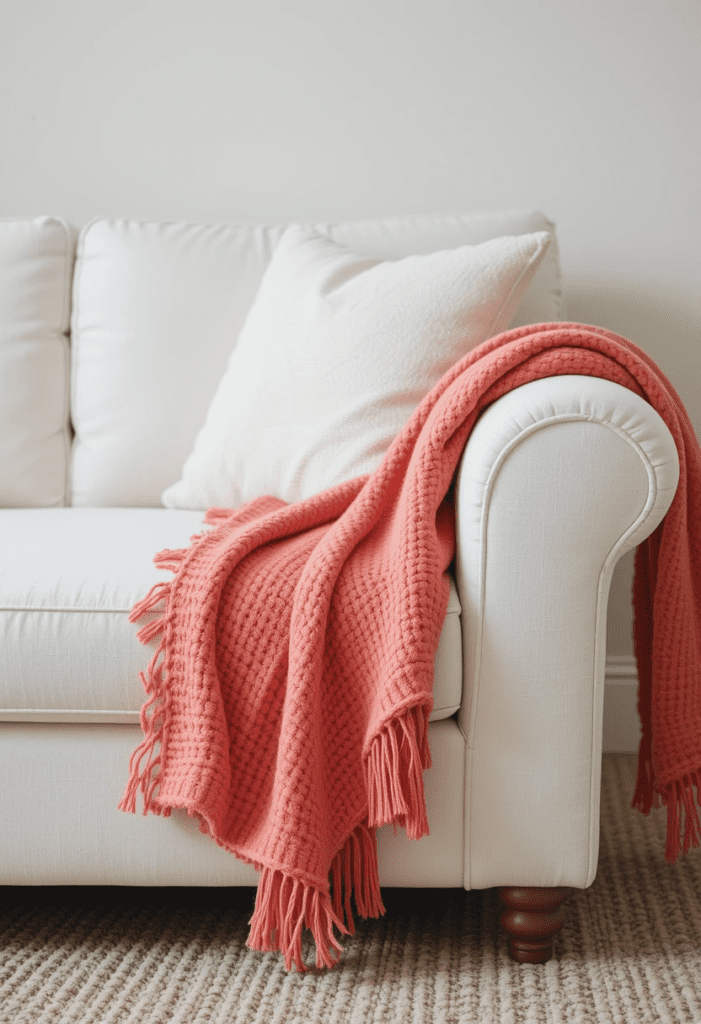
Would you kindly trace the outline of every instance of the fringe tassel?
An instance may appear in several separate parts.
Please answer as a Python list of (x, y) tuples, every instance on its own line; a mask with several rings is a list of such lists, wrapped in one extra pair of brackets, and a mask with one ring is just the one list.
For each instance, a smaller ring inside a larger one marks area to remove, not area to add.
[(165, 549), (157, 553), (154, 557), (154, 563), (158, 568), (175, 572), (179, 569), (188, 552), (189, 548), (181, 549)]
[(409, 838), (417, 839), (429, 833), (423, 782), (423, 770), (432, 766), (428, 743), (428, 709), (424, 706), (416, 706), (406, 710), (402, 716), (389, 722), (373, 740), (365, 765), (369, 807), (368, 822), (372, 828), (396, 822), (404, 828)]
[[(161, 762), (160, 753), (167, 724), (167, 711), (165, 703), (165, 682), (163, 676), (163, 659), (165, 647), (165, 636), (161, 640), (149, 662), (146, 672), (139, 673), (145, 691), (148, 696), (140, 712), (140, 724), (145, 737), (130, 757), (128, 782), (118, 808), (127, 813), (136, 813), (136, 792), (141, 791), (143, 798), (143, 814), (152, 813), (170, 816), (170, 808), (161, 808), (154, 802), (155, 792), (159, 782), (158, 772)], [(164, 600), (166, 608), (159, 618), (141, 628), (136, 635), (144, 646), (164, 631), (172, 581), (156, 583), (144, 598), (133, 607), (128, 618), (132, 624)], [(188, 550), (165, 550), (155, 555), (154, 562), (158, 567), (177, 571)]]
[(136, 622), (141, 616), (152, 609), (168, 592), (170, 588), (170, 581), (157, 583), (153, 586), (145, 597), (133, 607), (128, 617), (128, 621), (132, 623)]
[(667, 820), (665, 858), (668, 862), (675, 862), (681, 853), (686, 856), (692, 846), (701, 847), (701, 819), (699, 813), (701, 805), (701, 768), (662, 788), (661, 792), (655, 791), (655, 778), (652, 760), (652, 741), (648, 731), (644, 730), (639, 749), (636, 785), (631, 806), (647, 816), (653, 808), (657, 809), (664, 805), (667, 809)]
[(692, 846), (701, 847), (701, 820), (699, 813), (701, 802), (701, 768), (662, 788), (662, 792), (656, 792), (652, 759), (652, 746), (650, 737), (645, 734), (641, 740), (638, 759), (638, 772), (632, 806), (646, 815), (665, 804), (667, 811), (667, 821), (665, 859), (669, 862), (675, 862), (681, 853), (686, 856)]
[[(667, 829), (665, 859), (669, 862), (677, 861), (681, 851), (685, 856), (692, 846), (699, 847), (701, 843), (701, 821), (699, 815), (699, 807), (701, 803), (701, 768), (665, 787), (660, 800), (667, 806)], [(693, 793), (696, 788), (696, 797)]]
[(334, 925), (342, 934), (348, 934), (342, 922), (332, 909), (329, 894), (299, 879), (286, 875), (280, 870), (265, 867), (261, 872), (247, 945), (251, 948), (265, 952), (279, 950), (284, 954), (286, 970), (290, 970), (293, 963), (300, 973), (308, 970), (302, 958), (302, 931), (304, 926), (312, 932), (316, 945), (316, 967), (331, 967), (336, 964), (343, 950), (333, 934)]
[(377, 917), (385, 913), (379, 886), (375, 833), (363, 821), (350, 835), (332, 862), (330, 876), (332, 893), (272, 868), (263, 868), (260, 878), (247, 946), (262, 951), (282, 951), (288, 972), (293, 964), (300, 973), (307, 970), (302, 955), (302, 936), (304, 927), (311, 931), (316, 945), (316, 967), (334, 967), (343, 951), (334, 934), (334, 927), (343, 935), (354, 935), (355, 929), (351, 907), (352, 893), (358, 914), (364, 917)]
[(652, 764), (652, 751), (651, 736), (644, 732), (639, 745), (638, 762), (638, 767), (635, 790), (631, 806), (646, 815), (649, 814), (654, 802), (654, 780)]
[(385, 913), (379, 883), (375, 831), (363, 822), (352, 832), (332, 863), (331, 874), (334, 913), (343, 921), (348, 934), (355, 935), (355, 925), (351, 908), (351, 893), (355, 902), (357, 913), (366, 918), (379, 916)]
[(147, 644), (159, 634), (163, 630), (164, 626), (163, 618), (162, 617), (148, 624), (140, 629), (137, 633), (137, 637), (143, 644)]
[[(145, 737), (130, 757), (128, 783), (118, 808), (128, 813), (136, 813), (136, 793), (140, 789), (143, 796), (143, 814), (150, 812), (170, 816), (170, 808), (161, 809), (153, 803), (154, 793), (159, 781), (157, 770), (161, 763), (160, 752), (166, 726), (165, 690), (162, 657), (165, 647), (165, 638), (162, 639), (149, 663), (146, 673), (139, 673), (144, 688), (149, 697), (142, 707), (140, 714), (140, 724)], [(158, 625), (163, 630), (163, 618), (149, 627)], [(146, 764), (140, 767), (145, 756)]]

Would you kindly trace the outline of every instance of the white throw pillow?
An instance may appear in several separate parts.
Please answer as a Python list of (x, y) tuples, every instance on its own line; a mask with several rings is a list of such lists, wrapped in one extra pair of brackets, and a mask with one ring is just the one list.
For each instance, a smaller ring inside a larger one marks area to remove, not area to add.
[(183, 468), (182, 479), (162, 492), (163, 505), (173, 508), (204, 509), (212, 506), (235, 507), (267, 493), (291, 503), (374, 469), (414, 409), (449, 368), (468, 351), (508, 326), (552, 236), (545, 232), (499, 238), (479, 244), (391, 261), (364, 257), (307, 227), (287, 227), (274, 253), (193, 449)]

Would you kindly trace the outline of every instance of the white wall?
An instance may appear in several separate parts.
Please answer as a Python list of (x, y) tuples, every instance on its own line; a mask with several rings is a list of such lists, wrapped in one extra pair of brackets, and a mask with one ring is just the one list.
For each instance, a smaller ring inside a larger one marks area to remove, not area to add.
[[(535, 0), (411, 0), (287, 0), (197, 0), (0, 0), (0, 216), (59, 213), (79, 226), (96, 215), (204, 222), (272, 222), (537, 206), (557, 222), (570, 319), (607, 326), (641, 344), (672, 379), (701, 435), (701, 244), (701, 7), (697, 0)], [(609, 648), (624, 678), (630, 657), (630, 557), (616, 574), (610, 607)]]

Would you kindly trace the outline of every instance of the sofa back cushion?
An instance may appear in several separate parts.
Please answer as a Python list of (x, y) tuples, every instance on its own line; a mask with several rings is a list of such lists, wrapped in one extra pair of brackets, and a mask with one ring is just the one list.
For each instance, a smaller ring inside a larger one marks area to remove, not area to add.
[(67, 505), (67, 481), (70, 446), (68, 409), (70, 294), (76, 234), (63, 220), (48, 217), (0, 221), (0, 507), (49, 507)]
[[(79, 239), (74, 285), (72, 380), (72, 412), (75, 435), (72, 471), (72, 504), (86, 506), (160, 506), (162, 490), (180, 479), (183, 466), (192, 449), (272, 255), (282, 235), (283, 227), (237, 227), (142, 223), (119, 220), (97, 220), (86, 226)], [(536, 212), (396, 219), (313, 226), (316, 230), (368, 257), (391, 259), (479, 243), (496, 237), (554, 230), (552, 223)], [(551, 243), (512, 321), (512, 325), (560, 319), (560, 287), (557, 248)]]

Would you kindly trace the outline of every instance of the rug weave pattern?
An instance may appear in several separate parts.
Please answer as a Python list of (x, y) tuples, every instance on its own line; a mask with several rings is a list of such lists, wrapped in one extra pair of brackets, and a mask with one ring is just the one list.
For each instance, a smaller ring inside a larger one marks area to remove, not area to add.
[(369, 1024), (401, 1021), (413, 1024), (629, 1024), (701, 1024), (701, 854), (697, 850), (673, 866), (664, 861), (665, 814), (659, 810), (647, 818), (629, 809), (635, 778), (635, 756), (604, 756), (601, 849), (597, 879), (589, 890), (576, 892), (566, 904), (567, 924), (555, 943), (555, 958), (543, 967), (518, 966), (508, 958), (505, 935), (496, 924), (498, 905), (493, 891), (385, 890), (386, 918), (360, 922), (356, 937), (345, 940), (343, 962), (332, 971), (286, 972), (280, 956), (250, 951), (245, 945), (253, 899), (251, 890), (195, 892), (169, 890), (160, 895), (151, 891), (145, 903), (133, 891), (77, 890), (7, 890), (0, 911), (0, 1024), (281, 1024)]

